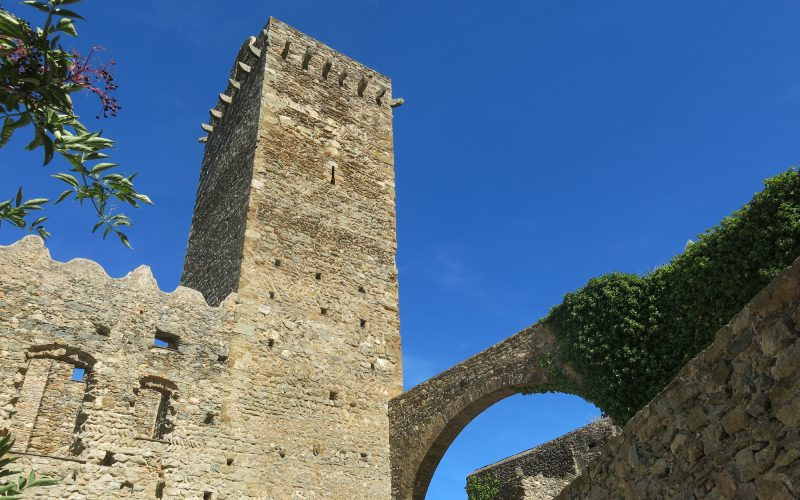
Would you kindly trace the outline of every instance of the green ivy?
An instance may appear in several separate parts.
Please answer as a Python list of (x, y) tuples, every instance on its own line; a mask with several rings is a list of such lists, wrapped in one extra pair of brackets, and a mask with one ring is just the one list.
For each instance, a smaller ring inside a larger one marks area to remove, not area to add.
[(717, 330), (723, 326), (761, 289), (800, 255), (800, 172), (793, 168), (764, 182), (765, 188), (746, 205), (703, 234), (682, 253), (663, 266), (644, 276), (620, 273), (613, 273), (590, 280), (584, 288), (565, 296), (563, 303), (553, 308), (545, 320), (559, 340), (562, 358), (572, 365), (583, 381), (580, 395), (594, 402), (617, 423), (623, 424), (671, 381), (683, 365), (711, 343)]
[(495, 500), (500, 492), (500, 479), (492, 473), (480, 475), (472, 475), (467, 477), (467, 483), (465, 488), (468, 496), (468, 500)]

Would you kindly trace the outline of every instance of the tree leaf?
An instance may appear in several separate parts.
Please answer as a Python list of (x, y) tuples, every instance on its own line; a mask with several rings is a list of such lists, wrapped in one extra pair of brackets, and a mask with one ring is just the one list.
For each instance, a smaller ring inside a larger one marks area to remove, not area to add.
[(64, 191), (58, 196), (58, 197), (54, 203), (54, 204), (58, 204), (59, 203), (68, 197), (73, 191), (74, 190), (69, 189)]
[(91, 168), (90, 171), (91, 174), (98, 174), (104, 171), (114, 167), (118, 165), (114, 163), (110, 163), (106, 162), (107, 163), (100, 163)]
[(153, 203), (150, 198), (146, 195), (138, 193), (133, 193), (132, 196), (137, 199), (147, 204), (148, 204), (152, 205)]
[(85, 18), (77, 13), (71, 10), (62, 8), (56, 8), (53, 12), (57, 15), (63, 16), (67, 16), (78, 19), (85, 20)]
[(67, 17), (62, 17), (58, 22), (56, 26), (57, 29), (66, 33), (74, 37), (77, 37), (77, 32), (74, 26), (72, 18)]
[(78, 188), (80, 185), (79, 181), (73, 176), (69, 174), (63, 173), (58, 173), (51, 176), (55, 178), (73, 186), (73, 187)]
[(132, 247), (127, 236), (124, 233), (117, 231), (117, 234), (119, 238), (123, 245), (125, 245), (127, 248), (132, 249)]
[(39, 10), (43, 12), (48, 13), (50, 12), (50, 9), (48, 5), (42, 2), (41, 2), (34, 0), (24, 0), (22, 3), (30, 6)]

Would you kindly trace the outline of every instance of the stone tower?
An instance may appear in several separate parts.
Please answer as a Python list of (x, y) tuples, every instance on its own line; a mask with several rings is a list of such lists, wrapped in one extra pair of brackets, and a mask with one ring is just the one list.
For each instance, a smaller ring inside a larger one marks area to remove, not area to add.
[[(236, 291), (238, 336), (230, 350), (234, 394), (224, 416), (231, 424), (281, 448), (267, 467), (282, 478), (278, 483), (306, 492), (336, 491), (335, 496), (362, 498), (365, 492), (389, 498), (388, 400), (402, 391), (396, 253), (392, 121), (391, 80), (272, 18), (260, 36), (248, 39), (241, 49), (227, 87), (203, 128), (208, 132), (200, 182), (183, 273), (182, 284), (200, 291), (213, 306)], [(283, 496), (292, 492), (277, 485), (274, 494)]]

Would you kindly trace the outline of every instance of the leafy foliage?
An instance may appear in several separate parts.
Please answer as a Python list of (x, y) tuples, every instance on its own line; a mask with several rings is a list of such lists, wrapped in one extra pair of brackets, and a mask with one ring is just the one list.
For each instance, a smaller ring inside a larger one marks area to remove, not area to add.
[(493, 474), (485, 474), (477, 475), (468, 476), (465, 489), (468, 496), (468, 500), (493, 500), (500, 494), (500, 479)]
[(590, 280), (584, 288), (565, 296), (563, 303), (553, 308), (545, 320), (559, 339), (563, 358), (583, 377), (581, 395), (595, 403), (618, 423), (624, 423), (671, 381), (683, 365), (711, 343), (717, 330), (723, 326), (762, 288), (800, 255), (800, 171), (792, 169), (764, 182), (766, 187), (746, 205), (703, 234), (670, 262), (645, 276), (614, 273)]
[[(77, 36), (74, 19), (84, 19), (76, 12), (63, 7), (81, 0), (26, 0), (22, 3), (46, 14), (45, 26), (38, 28), (0, 8), (0, 148), (6, 145), (16, 131), (25, 128), (32, 128), (33, 140), (26, 146), (28, 150), (43, 149), (44, 165), (50, 164), (56, 154), (67, 161), (68, 171), (55, 174), (54, 178), (64, 183), (66, 188), (56, 199), (55, 204), (71, 198), (82, 204), (88, 200), (98, 217), (93, 232), (103, 227), (103, 238), (113, 231), (126, 246), (130, 246), (127, 236), (119, 229), (132, 223), (125, 214), (115, 213), (117, 201), (138, 208), (140, 203), (150, 204), (151, 200), (146, 195), (137, 193), (133, 186), (134, 176), (110, 172), (118, 166), (108, 161), (107, 150), (113, 146), (113, 141), (102, 136), (102, 132), (91, 132), (83, 125), (74, 111), (70, 94), (80, 91), (90, 92), (100, 99), (104, 116), (115, 116), (120, 107), (110, 93), (117, 89), (108, 66), (95, 67), (92, 63), (93, 50), (87, 57), (81, 57), (77, 52), (65, 50), (60, 43), (61, 35)], [(43, 238), (49, 235), (43, 224), (47, 217), (32, 219), (32, 211), (41, 210), (50, 200), (43, 198), (22, 201), (20, 188), (15, 199), (0, 202), (0, 221), (38, 232)]]
[(9, 480), (10, 476), (18, 475), (22, 471), (9, 469), (9, 466), (19, 458), (8, 454), (14, 444), (14, 440), (9, 434), (0, 438), (0, 500), (16, 500), (22, 498), (22, 492), (34, 487), (45, 486), (57, 484), (57, 480), (46, 478), (36, 478), (35, 474), (32, 470), (27, 477), (23, 475), (18, 476), (16, 481)]

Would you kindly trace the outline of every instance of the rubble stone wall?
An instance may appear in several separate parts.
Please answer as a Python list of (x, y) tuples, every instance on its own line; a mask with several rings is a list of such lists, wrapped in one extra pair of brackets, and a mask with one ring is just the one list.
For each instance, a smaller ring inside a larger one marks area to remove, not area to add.
[[(233, 313), (226, 307), (210, 308), (199, 293), (182, 287), (170, 294), (159, 291), (148, 268), (140, 268), (121, 279), (110, 279), (97, 264), (80, 258), (63, 264), (51, 260), (39, 237), (30, 236), (9, 247), (0, 247), (0, 391), (0, 429), (9, 430), (17, 439), (13, 450), (22, 456), (20, 467), (34, 466), (38, 473), (61, 479), (61, 485), (36, 491), (39, 496), (61, 497), (108, 498), (135, 496), (154, 498), (159, 487), (165, 497), (202, 498), (206, 492), (245, 491), (237, 482), (237, 469), (242, 460), (237, 450), (241, 433), (228, 425), (222, 415), (228, 384), (228, 342), (237, 335), (229, 329)], [(160, 399), (150, 398), (143, 388), (152, 383), (164, 388), (169, 398), (162, 421), (167, 430), (160, 437), (154, 432)], [(168, 332), (180, 339), (175, 350), (156, 347), (153, 340), (158, 331)], [(136, 426), (137, 415), (149, 414), (150, 426)]]
[(594, 462), (562, 492), (559, 498), (697, 498), (720, 499), (726, 498), (793, 499), (800, 497), (800, 328), (800, 263), (799, 259), (752, 299), (745, 308), (717, 333), (713, 343), (685, 366), (667, 387), (625, 425), (620, 434), (609, 442), (600, 458)]
[[(236, 211), (211, 209), (195, 213), (183, 283), (196, 284), (212, 303), (233, 290), (237, 295), (235, 330), (241, 334), (231, 345), (233, 399), (227, 413), (233, 424), (272, 441), (280, 452), (262, 458), (263, 467), (276, 477), (273, 495), (364, 496), (386, 497), (390, 496), (388, 400), (402, 391), (401, 362), (397, 288), (391, 83), (387, 78), (272, 18), (264, 31), (244, 44), (233, 76), (240, 88), (230, 83), (224, 93), (231, 101), (218, 104), (207, 141), (200, 191), (207, 200), (226, 199), (229, 182), (246, 187), (246, 194), (223, 202), (237, 205)], [(214, 242), (226, 237), (228, 224), (242, 229), (241, 249), (220, 261)], [(248, 152), (235, 169), (226, 154), (229, 147)], [(253, 469), (252, 481), (265, 481), (263, 473)], [(238, 278), (218, 280), (212, 276), (217, 272)]]
[(605, 418), (587, 425), (558, 438), (475, 471), (467, 478), (484, 478), (495, 477), (500, 481), (501, 488), (496, 500), (528, 499), (533, 500), (548, 500), (554, 498), (575, 477), (599, 456), (603, 447), (619, 430), (609, 419)]

